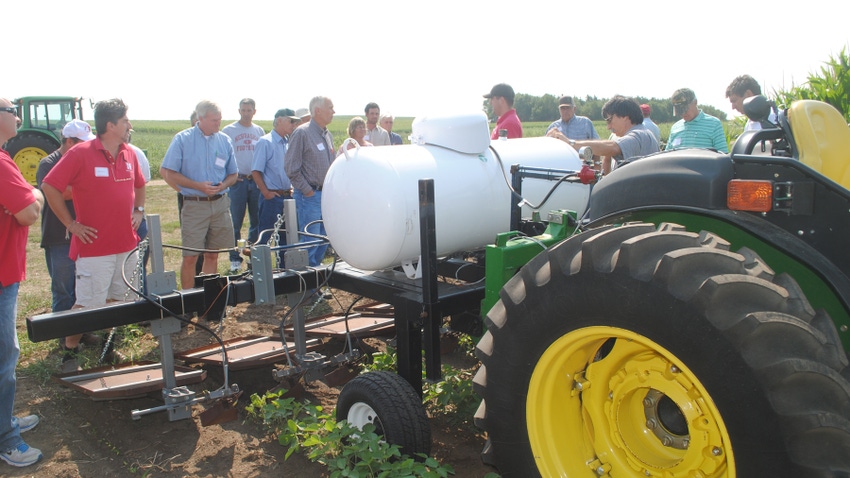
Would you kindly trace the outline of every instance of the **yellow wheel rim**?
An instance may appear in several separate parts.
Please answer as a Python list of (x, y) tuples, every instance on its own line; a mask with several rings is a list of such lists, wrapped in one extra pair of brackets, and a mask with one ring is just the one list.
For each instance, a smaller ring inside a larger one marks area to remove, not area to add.
[(48, 153), (42, 149), (37, 147), (27, 147), (20, 150), (13, 159), (21, 172), (25, 180), (34, 185), (36, 184), (36, 176), (39, 163), (41, 159), (45, 157)]
[(541, 476), (602, 476), (619, 477), (650, 476), (735, 477), (733, 456), (729, 436), (720, 414), (707, 391), (694, 374), (670, 352), (644, 336), (627, 330), (609, 327), (589, 327), (576, 330), (561, 337), (548, 347), (534, 368), (530, 382), (526, 406), (527, 429), (532, 450)]

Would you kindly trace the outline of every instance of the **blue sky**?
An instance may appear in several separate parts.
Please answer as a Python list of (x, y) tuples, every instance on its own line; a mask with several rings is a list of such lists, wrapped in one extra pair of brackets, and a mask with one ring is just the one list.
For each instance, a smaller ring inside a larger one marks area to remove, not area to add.
[(8, 2), (2, 7), (10, 43), (3, 62), (14, 67), (5, 71), (0, 96), (12, 97), (42, 94), (75, 95), (96, 100), (120, 96), (128, 103), (130, 119), (185, 119), (200, 99), (210, 99), (222, 105), (225, 119), (237, 119), (238, 99), (248, 96), (257, 100), (257, 119), (271, 119), (278, 107), (305, 108), (313, 95), (332, 97), (338, 114), (361, 114), (367, 101), (377, 101), (384, 111), (401, 116), (479, 111), (484, 95), (494, 83), (507, 82), (519, 93), (609, 97), (615, 94), (667, 97), (678, 87), (691, 87), (700, 101), (733, 114), (723, 92), (736, 75), (747, 73), (759, 80), (767, 90), (799, 83), (850, 42), (846, 8), (827, 1), (794, 2), (781, 11), (742, 11), (740, 1), (693, 2), (651, 1), (578, 2), (526, 0), (519, 2), (465, 0), (397, 1), (256, 1), (249, 2), (150, 0), (143, 2), (88, 1), (83, 3), (49, 0), (42, 2)]

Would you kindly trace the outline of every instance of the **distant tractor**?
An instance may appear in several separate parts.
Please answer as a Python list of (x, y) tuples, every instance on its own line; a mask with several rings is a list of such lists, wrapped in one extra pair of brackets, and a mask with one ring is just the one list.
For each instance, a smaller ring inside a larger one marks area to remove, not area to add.
[(3, 148), (9, 153), (27, 181), (34, 185), (36, 184), (36, 173), (40, 159), (48, 155), (60, 146), (62, 129), (64, 125), (73, 119), (82, 119), (82, 99), (73, 97), (43, 96), (31, 96), (15, 99), (13, 103), (18, 109), (18, 115), (22, 121), (17, 135), (6, 143)]

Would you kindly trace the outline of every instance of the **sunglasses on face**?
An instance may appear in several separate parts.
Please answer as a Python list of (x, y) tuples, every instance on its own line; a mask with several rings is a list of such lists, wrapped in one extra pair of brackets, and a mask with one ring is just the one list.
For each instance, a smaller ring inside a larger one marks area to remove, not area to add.
[(17, 108), (13, 107), (0, 107), (0, 111), (6, 112), (11, 114), (15, 116), (17, 116)]

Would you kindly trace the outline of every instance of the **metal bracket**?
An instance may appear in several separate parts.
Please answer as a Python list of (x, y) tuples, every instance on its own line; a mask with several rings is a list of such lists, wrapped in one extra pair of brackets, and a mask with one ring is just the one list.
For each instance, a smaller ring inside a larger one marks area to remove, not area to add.
[(267, 304), (275, 305), (275, 296), (273, 276), (273, 272), (270, 246), (263, 244), (259, 244), (251, 248), (252, 277), (254, 284), (254, 292), (255, 298), (254, 303), (258, 305)]
[(814, 189), (814, 183), (811, 181), (789, 181), (787, 182), (775, 182), (773, 188), (773, 193), (774, 199), (773, 206), (773, 210), (779, 212), (784, 212), (790, 215), (813, 215)]

